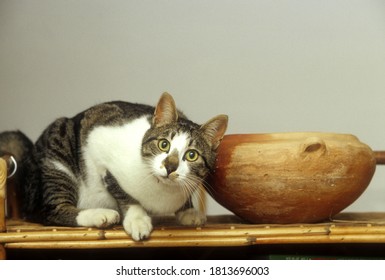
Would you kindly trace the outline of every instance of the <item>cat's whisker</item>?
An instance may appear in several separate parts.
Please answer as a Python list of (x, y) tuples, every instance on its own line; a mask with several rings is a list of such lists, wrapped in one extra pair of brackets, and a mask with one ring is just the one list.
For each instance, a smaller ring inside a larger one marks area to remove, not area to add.
[(213, 196), (215, 191), (214, 189), (207, 180), (203, 180), (202, 182), (202, 186), (207, 193), (211, 196)]
[(206, 211), (205, 206), (206, 208), (205, 199), (200, 191), (200, 190), (204, 190), (203, 185), (202, 187), (202, 182), (201, 178), (198, 177), (191, 174), (189, 175), (184, 177), (184, 186), (187, 190), (189, 196), (195, 195), (198, 204), (203, 206), (205, 208), (202, 210)]
[[(189, 180), (193, 180), (196, 185), (197, 190), (198, 188), (212, 197), (214, 196), (214, 194), (215, 190), (212, 188), (210, 184), (206, 179), (202, 180), (202, 178), (192, 174), (191, 174), (188, 176)], [(197, 191), (198, 195), (199, 193), (199, 198), (200, 203), (206, 207), (205, 198), (203, 197), (202, 196), (201, 192)]]
[(201, 192), (201, 188), (198, 188), (194, 193), (199, 208), (202, 207), (203, 207), (202, 211), (205, 212), (206, 212), (206, 200), (204, 195), (205, 194)]
[(181, 189), (183, 193), (183, 196), (186, 200), (190, 195), (190, 189), (188, 184), (186, 180), (184, 178), (184, 180), (179, 183), (181, 184), (179, 184)]

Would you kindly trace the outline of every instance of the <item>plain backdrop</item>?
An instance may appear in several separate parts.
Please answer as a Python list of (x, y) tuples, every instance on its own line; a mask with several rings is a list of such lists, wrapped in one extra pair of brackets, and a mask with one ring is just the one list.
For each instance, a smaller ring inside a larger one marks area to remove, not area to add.
[[(19, 129), (35, 140), (45, 127), (57, 117), (73, 115), (93, 105), (104, 101), (119, 100), (155, 104), (162, 92), (167, 91), (173, 95), (178, 106), (195, 122), (202, 123), (217, 114), (226, 113), (230, 118), (228, 133), (257, 133), (315, 131), (353, 134), (375, 150), (385, 149), (385, 0), (286, 0), (282, 1), (196, 0), (192, 1), (150, 0), (65, 0), (0, 0), (0, 130)], [(368, 189), (348, 210), (355, 211), (385, 211), (385, 170), (380, 165)], [(209, 214), (227, 213), (211, 199), (208, 205)]]

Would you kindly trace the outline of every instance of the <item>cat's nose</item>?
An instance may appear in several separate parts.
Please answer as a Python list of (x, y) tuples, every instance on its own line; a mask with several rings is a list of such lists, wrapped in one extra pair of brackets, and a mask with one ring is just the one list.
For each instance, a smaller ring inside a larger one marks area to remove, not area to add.
[(165, 166), (167, 173), (167, 175), (169, 175), (174, 172), (176, 171), (177, 167), (173, 166)]
[(166, 158), (163, 162), (163, 164), (167, 172), (167, 175), (169, 175), (177, 170), (177, 169), (179, 165), (179, 159), (177, 154), (172, 154)]

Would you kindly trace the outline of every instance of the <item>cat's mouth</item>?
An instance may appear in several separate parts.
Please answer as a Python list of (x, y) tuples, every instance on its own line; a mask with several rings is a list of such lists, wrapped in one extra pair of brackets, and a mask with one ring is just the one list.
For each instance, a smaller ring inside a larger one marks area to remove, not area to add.
[(158, 182), (158, 183), (162, 183), (167, 184), (174, 183), (178, 180), (179, 176), (180, 175), (176, 172), (173, 172), (165, 176), (155, 176)]

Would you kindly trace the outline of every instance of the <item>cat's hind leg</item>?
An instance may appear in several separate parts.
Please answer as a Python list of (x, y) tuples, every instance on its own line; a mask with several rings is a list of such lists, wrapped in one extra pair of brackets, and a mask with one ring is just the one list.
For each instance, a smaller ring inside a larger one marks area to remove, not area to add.
[(88, 187), (81, 181), (79, 181), (67, 164), (56, 160), (46, 160), (44, 167), (44, 171), (42, 175), (42, 217), (45, 224), (68, 226), (79, 226), (105, 228), (120, 222), (120, 216), (119, 212), (113, 209), (117, 208), (115, 200), (109, 195), (107, 191), (103, 191), (103, 187), (99, 188), (94, 187)]
[(55, 194), (51, 194), (51, 199), (47, 199), (45, 204), (44, 204), (42, 213), (44, 217), (43, 219), (45, 224), (65, 226), (80, 226), (89, 227), (106, 228), (120, 222), (120, 215), (118, 211), (106, 208), (79, 208), (75, 206), (75, 202), (71, 199), (71, 195), (65, 192), (61, 193), (57, 191)]

